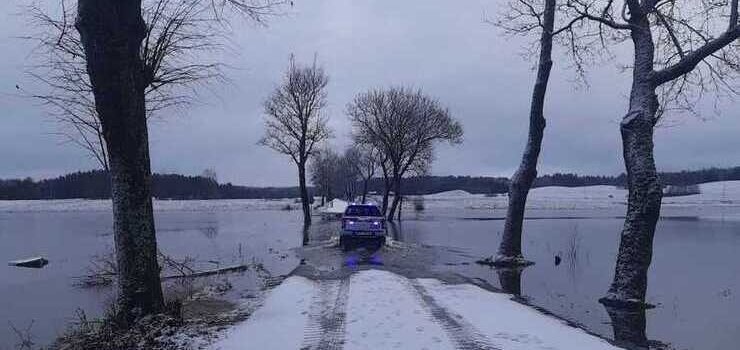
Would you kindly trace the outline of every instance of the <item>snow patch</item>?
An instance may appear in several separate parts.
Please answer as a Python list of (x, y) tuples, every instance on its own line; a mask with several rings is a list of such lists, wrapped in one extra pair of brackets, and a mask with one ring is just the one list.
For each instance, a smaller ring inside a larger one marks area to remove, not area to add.
[(312, 300), (318, 291), (317, 284), (305, 278), (295, 276), (287, 279), (280, 285), (273, 290), (265, 300), (263, 306), (255, 311), (245, 322), (235, 326), (226, 332), (226, 337), (212, 345), (210, 349), (219, 350), (244, 349), (300, 349), (305, 327), (308, 322), (308, 314)]
[[(378, 270), (364, 270), (349, 277), (348, 293), (335, 293), (328, 296), (332, 303), (321, 302), (328, 298), (321, 291), (333, 290), (330, 285), (338, 285), (336, 280), (314, 282), (298, 276), (290, 277), (272, 291), (263, 304), (248, 320), (227, 330), (225, 338), (209, 347), (214, 350), (266, 349), (301, 349), (307, 339), (329, 336), (332, 343), (343, 344), (343, 349), (456, 349), (455, 339), (464, 334), (454, 327), (445, 327), (444, 318), (463, 325), (482, 342), (498, 349), (515, 350), (568, 350), (572, 349), (611, 350), (619, 349), (604, 340), (512, 300), (510, 295), (490, 292), (473, 285), (449, 285), (434, 279), (411, 280), (390, 272)], [(345, 312), (343, 327), (324, 329), (323, 322), (311, 323), (311, 315), (321, 315), (321, 319), (330, 320), (340, 312)], [(331, 334), (331, 330), (344, 330), (343, 334)]]
[(472, 285), (448, 285), (434, 279), (420, 279), (419, 282), (436, 301), (449, 312), (458, 315), (472, 324), (497, 348), (512, 350), (532, 350), (536, 349), (563, 350), (578, 349), (601, 350), (614, 350), (619, 349), (604, 340), (589, 334), (582, 330), (568, 325), (562, 321), (539, 312), (527, 306), (511, 300), (511, 295), (492, 293)]
[(333, 199), (332, 201), (328, 201), (324, 207), (319, 208), (319, 213), (330, 214), (343, 214), (349, 204), (348, 202), (338, 199)]
[(422, 306), (418, 296), (414, 294), (412, 288), (407, 279), (389, 272), (377, 270), (368, 270), (353, 275), (350, 279), (350, 294), (348, 303), (345, 349), (349, 350), (360, 349), (454, 349), (449, 339), (445, 334), (441, 326), (435, 323)]

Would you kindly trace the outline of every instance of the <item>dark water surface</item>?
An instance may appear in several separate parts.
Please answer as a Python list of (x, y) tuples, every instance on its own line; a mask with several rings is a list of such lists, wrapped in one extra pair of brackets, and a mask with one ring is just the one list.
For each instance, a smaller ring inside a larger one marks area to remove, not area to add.
[[(101, 212), (68, 212), (0, 213), (0, 325), (0, 350), (12, 350), (19, 339), (11, 329), (10, 324), (23, 331), (33, 321), (31, 332), (37, 344), (46, 344), (66, 329), (67, 322), (74, 320), (78, 308), (84, 310), (88, 316), (99, 316), (112, 298), (113, 288), (79, 288), (73, 286), (73, 277), (85, 274), (92, 256), (111, 252), (113, 244), (111, 213)], [(288, 274), (298, 263), (290, 249), (301, 245), (300, 219), (298, 212), (252, 210), (219, 212), (199, 211), (169, 211), (155, 213), (159, 249), (174, 258), (193, 257), (202, 268), (214, 268), (219, 261), (221, 266), (255, 260), (275, 275)], [(44, 269), (29, 269), (6, 266), (6, 261), (40, 255), (51, 261)]]
[[(623, 221), (618, 214), (606, 211), (586, 213), (530, 212), (537, 219), (525, 221), (524, 255), (537, 263), (518, 274), (479, 266), (460, 264), (468, 259), (494, 254), (505, 222), (501, 220), (454, 220), (446, 213), (421, 215), (415, 220), (406, 220), (402, 225), (403, 238), (408, 241), (452, 248), (460, 257), (446, 263), (450, 268), (468, 277), (483, 279), (493, 285), (513, 293), (519, 292), (528, 302), (581, 325), (587, 329), (606, 338), (625, 337), (625, 332), (648, 338), (653, 347), (666, 346), (670, 349), (736, 349), (740, 343), (740, 258), (740, 221), (709, 220), (686, 216), (686, 209), (673, 210), (667, 209), (659, 222), (655, 238), (653, 261), (649, 273), (648, 302), (658, 306), (636, 315), (613, 315), (619, 324), (614, 325), (607, 311), (597, 300), (604, 295), (611, 281)], [(555, 264), (555, 255), (561, 256), (560, 265)]]
[[(623, 210), (601, 210), (530, 211), (525, 226), (524, 248), (526, 257), (537, 263), (520, 273), (494, 270), (471, 262), (495, 252), (503, 225), (500, 214), (482, 210), (432, 208), (420, 214), (406, 212), (408, 219), (394, 228), (392, 235), (413, 249), (423, 250), (431, 247), (443, 254), (435, 255), (432, 269), (484, 280), (492, 285), (521, 295), (531, 303), (581, 325), (595, 333), (613, 340), (615, 328), (609, 314), (597, 300), (608, 288), (612, 275)], [(635, 334), (677, 349), (735, 349), (740, 341), (740, 226), (738, 221), (707, 220), (691, 216), (692, 209), (663, 210), (667, 217), (659, 222), (649, 280), (648, 301), (658, 307), (644, 312), (615, 318), (618, 335)], [(84, 273), (91, 256), (109, 251), (112, 243), (110, 214), (103, 212), (37, 213), (0, 213), (0, 259), (5, 261), (43, 254), (51, 263), (43, 269), (24, 269), (0, 266), (0, 349), (11, 349), (17, 340), (7, 323), (23, 329), (33, 320), (32, 334), (41, 345), (63, 330), (79, 307), (91, 315), (98, 315), (111, 294), (110, 288), (82, 289), (73, 287), (70, 278)], [(174, 257), (191, 256), (206, 267), (210, 260), (228, 264), (248, 258), (262, 263), (274, 275), (286, 274), (298, 265), (296, 249), (302, 242), (300, 211), (252, 210), (248, 211), (169, 211), (156, 213), (160, 249)], [(312, 240), (326, 241), (337, 228), (337, 223), (319, 223), (310, 230)], [(337, 248), (317, 246), (318, 254), (345, 257)], [(555, 265), (555, 255), (561, 256), (561, 264)]]

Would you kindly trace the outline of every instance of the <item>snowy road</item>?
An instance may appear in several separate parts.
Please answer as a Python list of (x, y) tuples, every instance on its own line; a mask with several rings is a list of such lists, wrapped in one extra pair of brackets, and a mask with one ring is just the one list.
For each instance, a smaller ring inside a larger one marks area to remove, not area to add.
[(510, 299), (510, 295), (493, 293), (469, 284), (457, 285), (446, 284), (434, 279), (409, 279), (386, 271), (368, 270), (351, 275), (348, 279), (314, 281), (298, 276), (290, 277), (272, 291), (263, 304), (248, 320), (229, 329), (221, 340), (211, 346), (211, 350), (271, 349), (500, 349), (504, 350), (555, 349), (619, 349), (605, 341)]

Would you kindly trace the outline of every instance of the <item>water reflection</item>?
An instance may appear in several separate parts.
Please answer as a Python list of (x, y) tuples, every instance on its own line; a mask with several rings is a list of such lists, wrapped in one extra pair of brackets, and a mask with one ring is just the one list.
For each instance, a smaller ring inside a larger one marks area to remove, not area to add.
[(395, 222), (386, 222), (389, 236), (394, 240), (403, 242), (404, 238), (402, 224), (401, 222), (397, 222), (393, 221)]
[(496, 270), (498, 277), (500, 286), (504, 292), (518, 296), (522, 296), (521, 278), (524, 268), (501, 268)]
[(204, 235), (207, 239), (211, 240), (217, 237), (219, 232), (218, 223), (214, 222), (209, 225), (204, 227), (200, 227), (198, 230), (200, 233)]
[(353, 252), (345, 256), (345, 266), (346, 266), (352, 269), (356, 269), (361, 266), (366, 265), (375, 266), (379, 266), (383, 265), (382, 257), (374, 252), (369, 254), (364, 252)]
[(305, 223), (302, 229), (302, 244), (303, 246), (307, 246), (308, 245), (310, 241), (309, 237), (310, 229), (311, 226), (309, 225), (305, 225)]
[(645, 350), (649, 349), (649, 342), (646, 335), (646, 308), (633, 308), (631, 309), (617, 308), (605, 305), (605, 308), (611, 320), (615, 343), (620, 346), (633, 350)]

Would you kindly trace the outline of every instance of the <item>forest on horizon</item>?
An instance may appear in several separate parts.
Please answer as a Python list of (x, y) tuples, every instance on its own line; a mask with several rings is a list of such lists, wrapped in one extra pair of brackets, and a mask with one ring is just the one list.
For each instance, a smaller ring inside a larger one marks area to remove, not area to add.
[[(104, 170), (93, 170), (72, 173), (49, 179), (35, 180), (30, 178), (20, 179), (0, 179), (0, 200), (87, 199), (109, 199), (111, 194), (110, 179)], [(210, 176), (191, 176), (175, 174), (154, 174), (152, 180), (154, 197), (161, 199), (190, 200), (207, 199), (264, 199), (295, 198), (299, 197), (299, 187), (259, 187), (235, 185), (231, 183), (220, 183)], [(508, 192), (509, 179), (501, 177), (457, 176), (415, 176), (402, 179), (405, 195), (422, 195), (454, 190), (462, 190), (475, 194), (502, 194)], [(740, 166), (728, 168), (714, 168), (675, 172), (660, 172), (662, 184), (683, 186), (716, 181), (740, 180)], [(558, 186), (572, 187), (598, 185), (608, 185), (624, 187), (626, 183), (625, 173), (615, 176), (604, 176), (582, 175), (570, 173), (556, 173), (538, 176), (533, 187)], [(369, 181), (369, 191), (381, 193), (383, 189), (383, 178), (374, 178)], [(315, 187), (310, 187), (311, 194), (318, 195)], [(334, 193), (340, 194), (342, 190), (338, 189)]]

